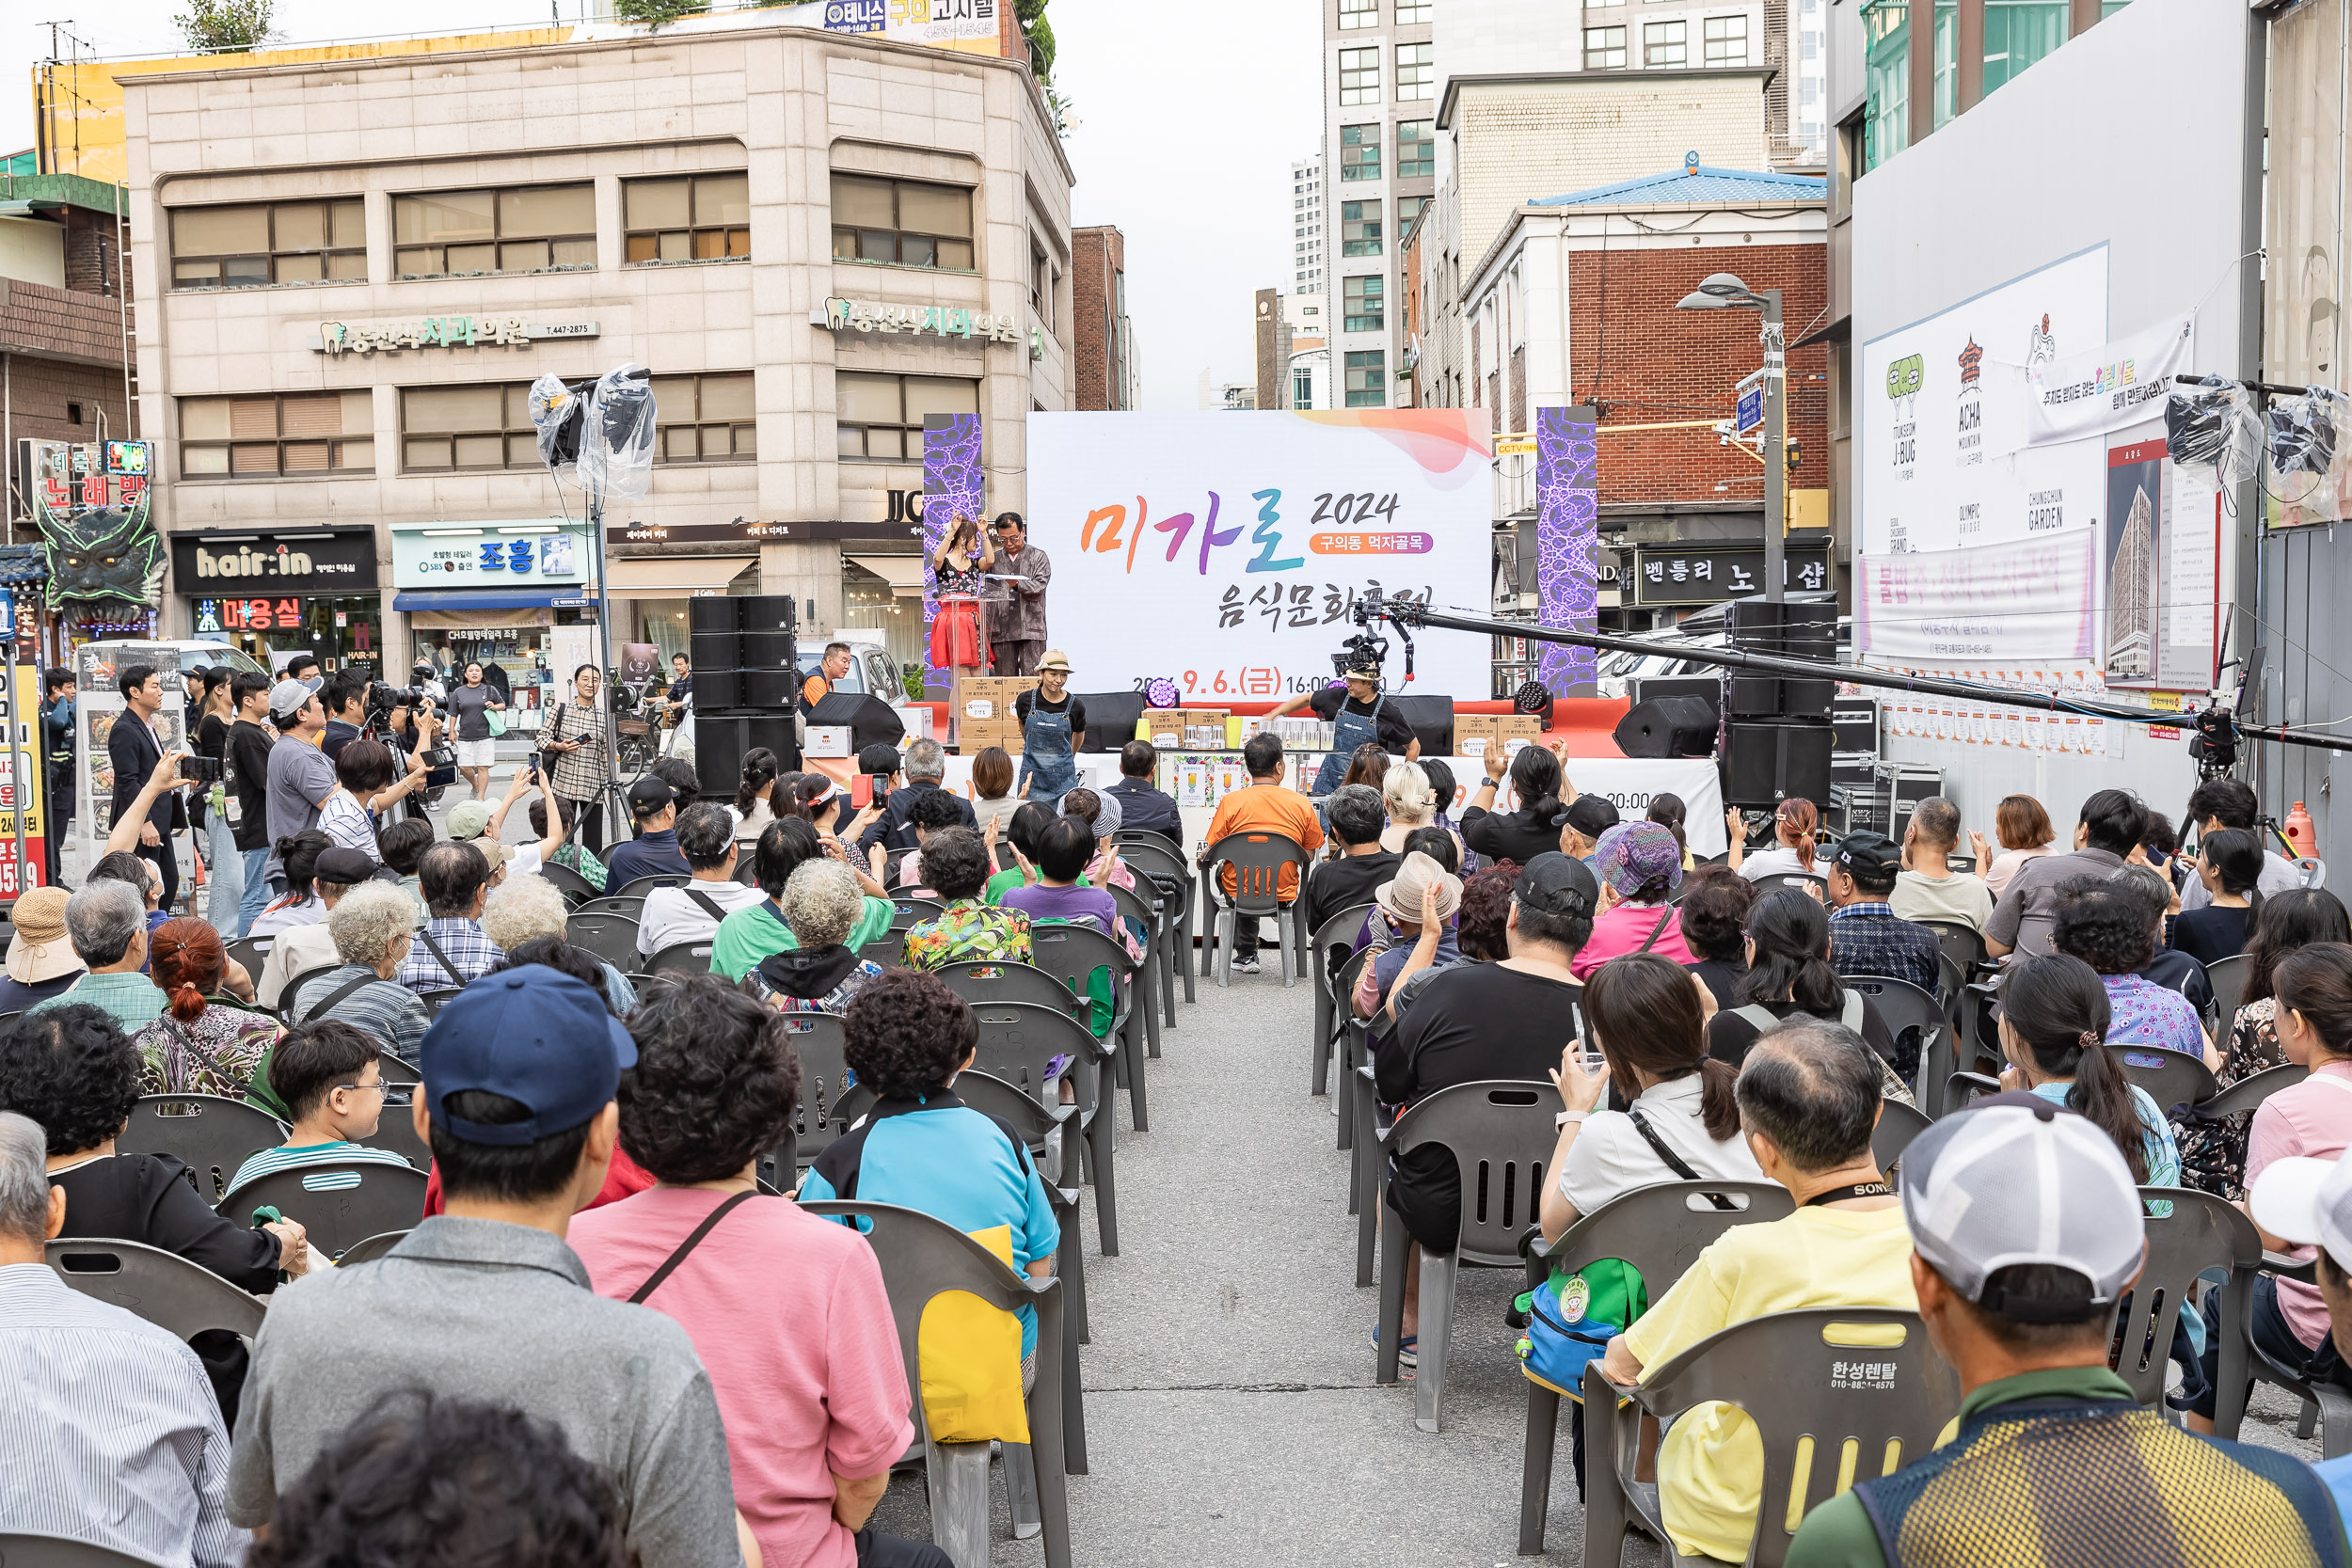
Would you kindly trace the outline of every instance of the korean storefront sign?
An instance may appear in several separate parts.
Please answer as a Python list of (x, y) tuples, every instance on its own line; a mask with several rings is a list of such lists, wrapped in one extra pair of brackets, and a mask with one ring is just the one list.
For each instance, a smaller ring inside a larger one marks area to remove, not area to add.
[(338, 321), (324, 322), (310, 347), (330, 356), (408, 349), (501, 346), (520, 347), (535, 341), (597, 338), (601, 334), (596, 322), (528, 323), (518, 316), (449, 315), (389, 323), (350, 324)]
[(297, 597), (201, 598), (195, 603), (195, 632), (199, 635), (215, 635), (245, 631), (298, 630), (305, 625), (306, 601)]
[(213, 531), (172, 534), (170, 538), (174, 586), (179, 594), (201, 597), (324, 595), (375, 590), (379, 585), (375, 530), (370, 527), (271, 531), (267, 536), (250, 531)]
[[(1764, 584), (1762, 546), (1713, 546), (1701, 543), (1685, 546), (1637, 546), (1630, 572), (1635, 590), (1634, 603), (1643, 606), (1692, 605), (1714, 603), (1761, 594)], [(1787, 546), (1784, 558), (1785, 592), (1824, 592), (1830, 585), (1827, 543), (1803, 544), (1793, 539)]]
[(1034, 357), (1042, 354), (1041, 332), (1023, 333), (1012, 315), (946, 307), (900, 305), (832, 297), (820, 310), (811, 311), (810, 323), (836, 332), (847, 330), (933, 336), (944, 339), (974, 340), (1016, 344), (1029, 342)]
[(394, 585), (401, 588), (523, 588), (583, 583), (593, 575), (594, 546), (586, 521), (556, 518), (392, 524)]

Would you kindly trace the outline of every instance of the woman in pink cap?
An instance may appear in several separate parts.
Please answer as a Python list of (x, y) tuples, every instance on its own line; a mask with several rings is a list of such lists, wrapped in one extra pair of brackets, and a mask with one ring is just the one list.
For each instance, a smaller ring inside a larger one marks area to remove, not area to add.
[(1600, 884), (1601, 912), (1595, 918), (1592, 936), (1572, 959), (1571, 971), (1581, 981), (1607, 960), (1631, 952), (1649, 952), (1687, 967), (1698, 961), (1685, 942), (1670, 898), (1682, 880), (1681, 848), (1669, 827), (1649, 821), (1622, 822), (1601, 833), (1592, 863)]

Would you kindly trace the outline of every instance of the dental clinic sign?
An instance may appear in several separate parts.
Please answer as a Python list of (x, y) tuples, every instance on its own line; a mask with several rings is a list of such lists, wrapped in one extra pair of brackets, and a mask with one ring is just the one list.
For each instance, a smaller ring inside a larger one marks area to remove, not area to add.
[(601, 335), (597, 322), (528, 323), (518, 316), (453, 315), (383, 324), (354, 324), (333, 321), (320, 323), (320, 336), (311, 341), (312, 350), (333, 356), (348, 354), (363, 355), (409, 349), (500, 346), (519, 347), (539, 341), (596, 338)]
[(1032, 358), (1042, 358), (1042, 331), (1023, 332), (1012, 315), (946, 307), (896, 305), (834, 297), (810, 314), (810, 323), (832, 331), (866, 331), (1018, 344), (1028, 343)]

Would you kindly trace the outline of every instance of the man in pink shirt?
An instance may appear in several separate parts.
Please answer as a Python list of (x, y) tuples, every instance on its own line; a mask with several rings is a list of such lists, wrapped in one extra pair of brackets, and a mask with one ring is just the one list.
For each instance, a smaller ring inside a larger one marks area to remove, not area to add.
[(887, 1485), (890, 1466), (914, 1441), (909, 1387), (878, 1262), (859, 1231), (805, 1213), (787, 1198), (756, 1193), (755, 1160), (781, 1138), (795, 1100), (799, 1074), (781, 1016), (711, 975), (651, 989), (629, 1022), (639, 1059), (621, 1087), (621, 1137), (658, 1184), (623, 1201), (576, 1216), (568, 1236), (600, 1295), (647, 1304), (683, 1326), (709, 1372), (726, 1430), (735, 1498), (771, 1568), (953, 1568), (935, 1545), (879, 1535), (866, 1524)]
[(1595, 918), (1592, 936), (1573, 958), (1572, 972), (1581, 982), (1609, 958), (1646, 950), (1686, 966), (1698, 962), (1683, 939), (1675, 907), (1668, 901), (1682, 880), (1681, 847), (1669, 828), (1656, 822), (1620, 822), (1602, 832), (1591, 863), (1600, 885), (1601, 912)]

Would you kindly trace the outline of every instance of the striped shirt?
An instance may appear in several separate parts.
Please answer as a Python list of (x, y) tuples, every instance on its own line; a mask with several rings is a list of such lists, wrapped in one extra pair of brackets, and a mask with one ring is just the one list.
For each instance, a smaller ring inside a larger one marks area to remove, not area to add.
[(346, 964), (296, 989), (289, 1013), (294, 1022), (308, 1022), (310, 1011), (357, 978), (369, 980), (344, 996), (322, 1015), (353, 1025), (411, 1065), (416, 1063), (419, 1045), (431, 1020), (415, 992), (395, 982), (382, 979), (372, 966)]
[(10, 1417), (0, 1423), (0, 1532), (54, 1535), (89, 1544), (153, 1563), (225, 1568), (243, 1562), (250, 1538), (228, 1520), (226, 1490), (230, 1447), (212, 1385), (196, 1354), (174, 1336), (120, 1307), (71, 1290), (44, 1262), (0, 1266), (0, 1386)]
[[(409, 1163), (396, 1152), (339, 1140), (317, 1144), (282, 1147), (264, 1150), (250, 1157), (237, 1169), (227, 1189), (223, 1201), (245, 1184), (278, 1172), (314, 1165), (346, 1167), (352, 1164), (370, 1163), (405, 1165)], [(332, 1168), (303, 1179), (305, 1192), (341, 1191), (358, 1187), (362, 1180), (357, 1171)]]

